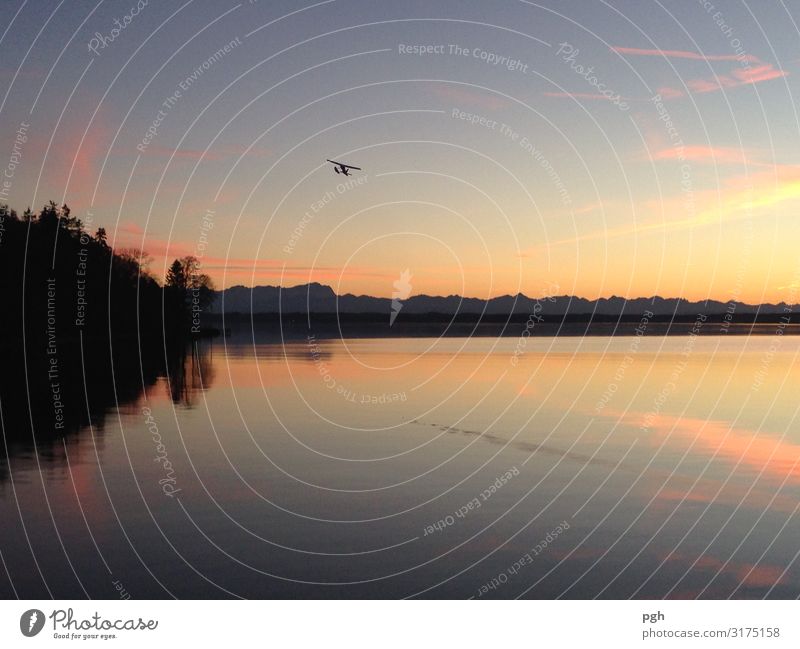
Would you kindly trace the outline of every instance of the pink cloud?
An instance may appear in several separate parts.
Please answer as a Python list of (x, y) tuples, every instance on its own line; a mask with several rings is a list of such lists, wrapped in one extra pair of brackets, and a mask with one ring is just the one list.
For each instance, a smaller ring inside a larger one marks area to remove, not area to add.
[(90, 204), (98, 178), (101, 164), (108, 151), (114, 131), (112, 122), (105, 109), (100, 108), (95, 115), (92, 123), (86, 132), (87, 125), (84, 118), (89, 110), (81, 105), (72, 110), (61, 124), (48, 155), (48, 164), (53, 176), (53, 182), (65, 187), (65, 200), (71, 207), (80, 209)]
[(688, 80), (687, 85), (692, 92), (699, 93), (704, 93), (716, 91), (720, 89), (724, 83), (723, 81), (724, 77), (720, 77), (714, 80), (696, 79)]
[(717, 55), (709, 55), (691, 51), (636, 48), (616, 46), (610, 48), (617, 53), (638, 56), (655, 56), (669, 58), (677, 58), (706, 61), (737, 61), (758, 62), (759, 58), (748, 54), (741, 56), (735, 54)]
[(733, 563), (729, 558), (726, 562), (710, 555), (701, 555), (693, 560), (689, 554), (678, 552), (672, 552), (664, 558), (665, 562), (691, 563), (698, 569), (722, 571), (736, 579), (740, 585), (757, 588), (769, 587), (784, 582), (784, 568), (775, 565), (765, 564), (758, 565), (749, 563)]
[(746, 164), (746, 158), (744, 152), (739, 149), (730, 147), (696, 146), (687, 146), (680, 150), (674, 147), (669, 147), (658, 150), (651, 156), (655, 160), (670, 160), (683, 158), (683, 159), (701, 162), (707, 162), (715, 164)]
[(730, 89), (745, 85), (758, 83), (788, 76), (788, 72), (776, 68), (770, 64), (764, 64), (757, 67), (748, 69), (742, 68), (736, 69), (729, 75), (721, 75), (708, 79), (693, 79), (686, 82), (692, 91), (699, 93), (713, 92), (723, 89)]
[(673, 99), (683, 97), (685, 93), (681, 90), (670, 87), (660, 87), (657, 92), (663, 99)]
[[(724, 89), (730, 89), (749, 84), (754, 84), (787, 76), (789, 73), (761, 60), (756, 56), (747, 54), (741, 55), (732, 54), (716, 55), (708, 55), (696, 52), (680, 50), (670, 50), (635, 48), (615, 46), (610, 49), (615, 52), (625, 55), (662, 57), (695, 60), (708, 62), (719, 61), (734, 61), (749, 65), (736, 68), (726, 75), (720, 75), (710, 78), (697, 78), (688, 80), (686, 84), (690, 91), (700, 94), (718, 91)], [(658, 89), (658, 93), (665, 99), (675, 99), (685, 95), (682, 89), (666, 86)]]
[[(340, 267), (297, 265), (287, 265), (284, 259), (264, 259), (225, 257), (205, 255), (199, 257), (204, 271), (211, 275), (218, 288), (239, 283), (277, 283), (292, 280), (302, 283), (314, 281), (332, 283), (383, 278), (389, 283), (395, 275), (366, 267), (349, 267), (343, 271)], [(160, 238), (149, 235), (142, 241), (143, 229), (135, 223), (125, 222), (118, 227), (112, 245), (117, 250), (129, 249), (142, 252), (152, 260), (149, 266), (150, 271), (157, 275), (162, 276), (173, 259), (191, 255), (200, 256), (195, 243)]]
[(785, 77), (789, 74), (782, 70), (774, 68), (771, 64), (764, 64), (754, 68), (744, 68), (736, 69), (732, 72), (733, 76), (737, 78), (740, 83), (757, 83), (777, 78)]
[(112, 244), (116, 248), (142, 248), (144, 252), (157, 260), (187, 256), (195, 254), (195, 250), (192, 246), (173, 240), (174, 241), (148, 236), (142, 242), (143, 230), (134, 224), (125, 223), (116, 230)]

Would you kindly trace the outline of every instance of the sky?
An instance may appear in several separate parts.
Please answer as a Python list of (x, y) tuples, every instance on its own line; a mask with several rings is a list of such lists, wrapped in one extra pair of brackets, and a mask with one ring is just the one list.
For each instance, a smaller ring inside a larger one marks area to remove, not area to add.
[[(161, 278), (173, 258), (194, 254), (218, 287), (328, 283), (338, 292), (391, 297), (407, 269), (411, 294), (458, 294), (486, 298), (505, 294), (652, 297), (796, 303), (800, 282), (800, 145), (800, 121), (797, 110), (800, 7), (786, 3), (722, 0), (578, 2), (474, 1), (189, 1), (121, 0), (74, 2), (6, 0), (0, 4), (0, 200), (19, 210), (64, 201), (92, 230), (103, 225), (116, 247), (146, 252), (151, 272)], [(362, 167), (347, 178), (335, 174), (327, 158)]]

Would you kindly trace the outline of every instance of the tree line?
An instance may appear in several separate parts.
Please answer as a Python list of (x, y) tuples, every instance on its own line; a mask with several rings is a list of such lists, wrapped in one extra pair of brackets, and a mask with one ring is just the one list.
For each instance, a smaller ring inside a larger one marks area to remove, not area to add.
[[(150, 259), (146, 253), (131, 249), (114, 249), (108, 244), (106, 230), (100, 226), (92, 233), (67, 205), (59, 206), (50, 200), (37, 214), (28, 209), (21, 215), (4, 205), (0, 206), (0, 287), (5, 305), (3, 323), (7, 343), (15, 333), (31, 332), (34, 337), (55, 306), (55, 327), (59, 341), (72, 341), (80, 334), (106, 340), (179, 338), (197, 332), (197, 322), (214, 297), (212, 280), (201, 271), (197, 259), (191, 256), (174, 260), (162, 285), (149, 269)], [(56, 296), (48, 302), (48, 287)]]

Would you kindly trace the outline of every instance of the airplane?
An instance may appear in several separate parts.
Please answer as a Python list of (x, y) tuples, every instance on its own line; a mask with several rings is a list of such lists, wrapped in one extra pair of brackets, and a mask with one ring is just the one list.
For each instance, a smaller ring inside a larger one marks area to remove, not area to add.
[(334, 165), (334, 169), (337, 174), (341, 173), (347, 176), (350, 175), (348, 170), (361, 170), (361, 168), (341, 163), (328, 159), (325, 160), (331, 163)]

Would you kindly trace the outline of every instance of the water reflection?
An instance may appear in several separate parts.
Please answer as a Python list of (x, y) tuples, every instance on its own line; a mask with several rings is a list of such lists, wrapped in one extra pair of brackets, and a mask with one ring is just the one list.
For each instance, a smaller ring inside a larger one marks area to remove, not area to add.
[(207, 342), (193, 341), (185, 345), (175, 345), (168, 351), (167, 362), (170, 397), (173, 403), (189, 408), (195, 406), (198, 395), (212, 387), (216, 373), (213, 359), (213, 345)]
[(147, 394), (162, 381), (173, 403), (188, 408), (193, 407), (198, 394), (212, 386), (215, 374), (212, 352), (213, 346), (209, 341), (173, 341), (159, 348), (124, 341), (104, 348), (96, 348), (82, 340), (58, 346), (58, 375), (47, 374), (52, 365), (48, 354), (23, 353), (8, 349), (0, 382), (0, 409), (6, 453), (0, 457), (0, 483), (8, 478), (9, 461), (13, 459), (34, 461), (57, 466), (66, 464), (65, 450), (68, 446), (81, 453), (85, 451), (85, 442), (90, 441), (94, 449), (101, 452), (108, 419), (116, 410), (125, 415), (135, 411)]
[[(1, 595), (115, 597), (115, 580), (133, 597), (613, 597), (796, 597), (800, 592), (800, 568), (795, 560), (800, 496), (800, 433), (795, 425), (798, 340), (787, 336), (762, 373), (769, 338), (699, 338), (687, 357), (684, 338), (643, 339), (631, 361), (626, 338), (530, 339), (520, 355), (516, 338), (348, 340), (300, 339), (287, 344), (258, 344), (222, 339), (160, 354), (151, 366), (137, 357), (115, 359), (114, 380), (98, 366), (87, 388), (93, 407), (64, 434), (47, 437), (48, 399), (34, 409), (35, 446), (23, 392), (2, 397), (9, 452), (0, 486), (0, 542), (11, 576), (0, 580)], [(78, 380), (63, 399), (78, 402), (84, 388)]]

